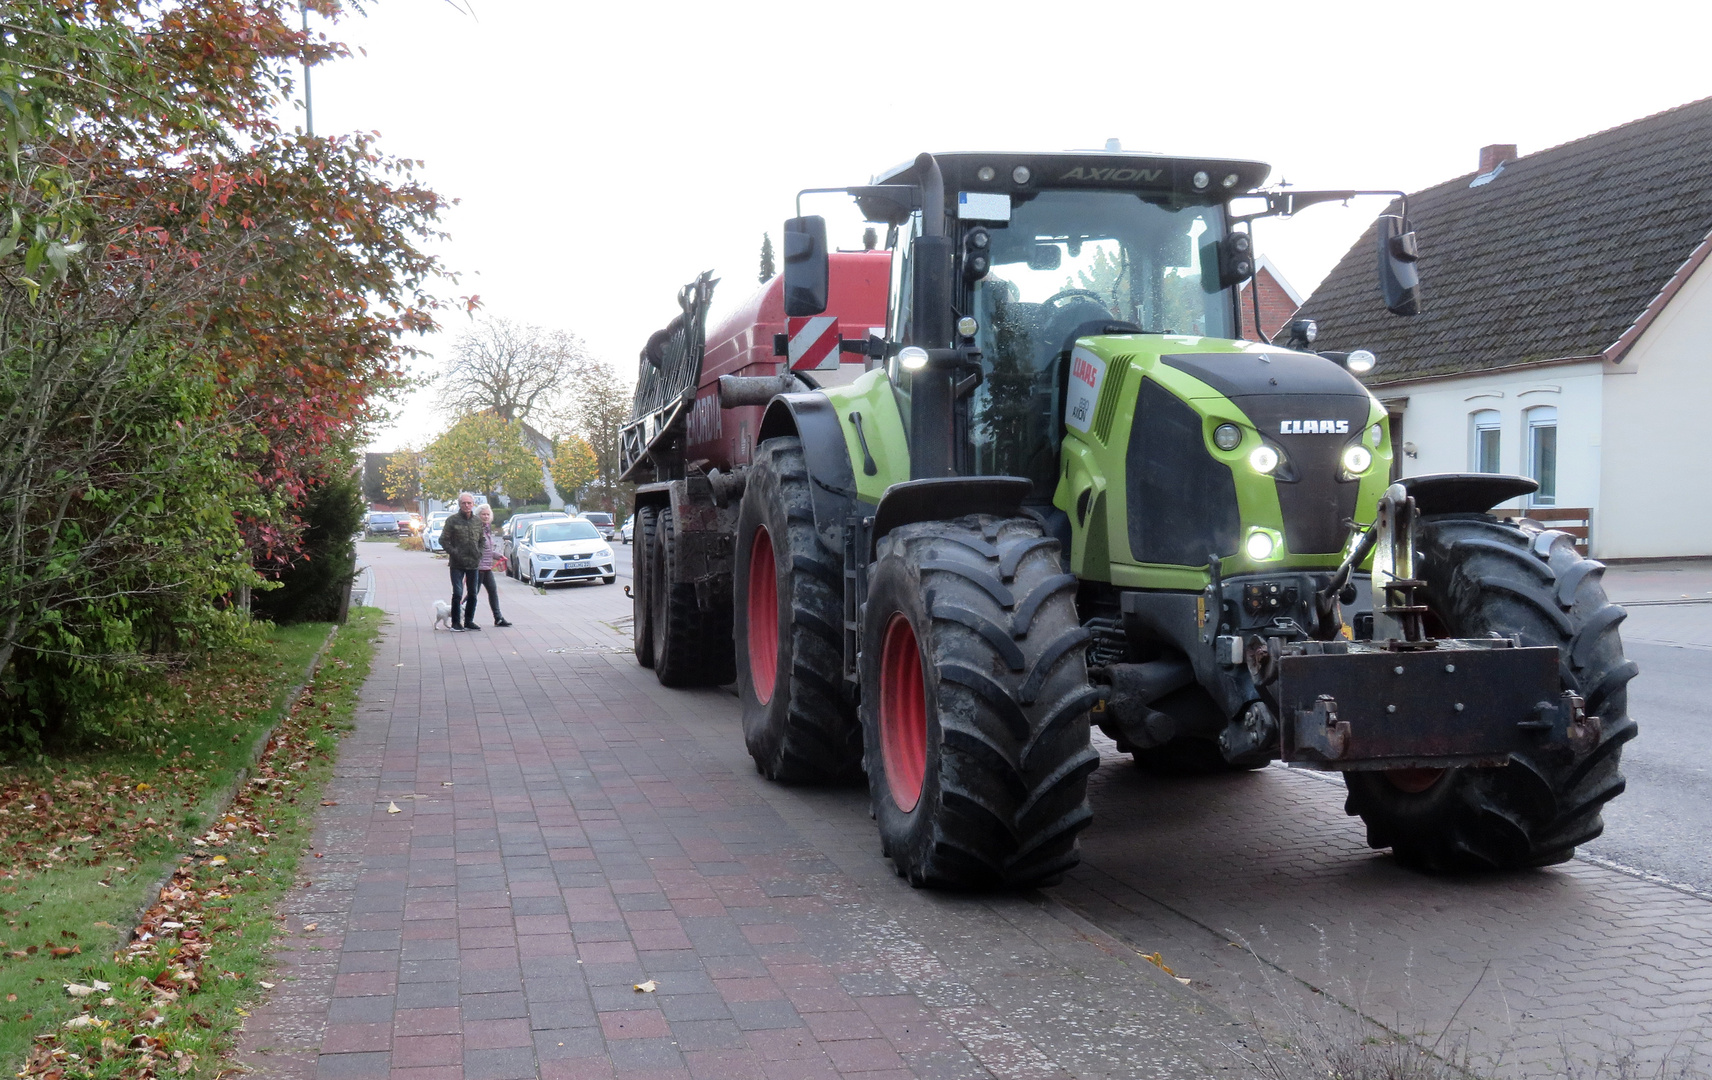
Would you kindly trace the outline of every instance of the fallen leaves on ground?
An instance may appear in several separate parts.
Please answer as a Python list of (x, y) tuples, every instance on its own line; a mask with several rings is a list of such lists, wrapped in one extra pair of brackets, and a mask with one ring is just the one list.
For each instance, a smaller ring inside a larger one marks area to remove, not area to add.
[[(221, 919), (232, 897), (259, 880), (244, 864), (267, 853), (266, 844), (275, 838), (266, 817), (281, 800), (296, 800), (293, 777), (324, 752), (316, 745), (308, 713), (318, 722), (323, 712), (310, 689), (305, 691), (270, 739), (249, 783), (242, 785), (230, 807), (192, 841), (195, 854), (183, 857), (114, 960), (137, 973), (117, 989), (105, 982), (66, 983), (67, 994), (82, 1002), (82, 1011), (54, 1030), (37, 1036), (19, 1077), (64, 1080), (98, 1074), (123, 1080), (155, 1080), (167, 1076), (185, 1076), (198, 1069), (199, 1054), (185, 1047), (194, 1044), (205, 1054), (223, 1052), (230, 1043), (219, 1037), (212, 1045), (196, 1033), (216, 1025), (196, 1009), (198, 997), (211, 980), (248, 980), (247, 973), (221, 970), (208, 959), (220, 934), (241, 932)], [(117, 780), (74, 790), (110, 797), (134, 786)], [(53, 945), (53, 955), (77, 955), (80, 947)], [(260, 990), (271, 989), (273, 984), (256, 980)], [(112, 993), (96, 1002), (95, 993)]]

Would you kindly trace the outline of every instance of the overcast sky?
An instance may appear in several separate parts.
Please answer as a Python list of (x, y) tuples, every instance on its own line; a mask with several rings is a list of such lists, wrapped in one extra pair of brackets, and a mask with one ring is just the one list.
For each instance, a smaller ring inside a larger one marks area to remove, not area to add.
[[(754, 290), (762, 231), (777, 235), (797, 189), (857, 183), (923, 150), (1096, 148), (1117, 137), (1125, 149), (1260, 159), (1295, 187), (1418, 189), (1473, 170), (1481, 145), (1516, 142), (1524, 155), (1712, 93), (1704, 3), (1332, 3), (977, 2), (597, 4), (543, 0), (457, 0), (471, 15), (442, 0), (369, 0), (368, 13), (332, 27), (332, 35), (366, 51), (314, 72), (316, 133), (379, 130), (386, 151), (425, 160), (427, 182), (459, 203), (444, 223), (453, 237), (438, 250), (490, 313), (575, 332), (628, 379), (645, 338), (675, 314), (675, 290), (706, 268), (719, 272), (728, 303)], [(1312, 208), (1286, 224), (1261, 223), (1257, 245), (1306, 296), (1381, 208), (1372, 201)], [(448, 423), (420, 392), (370, 444), (374, 451), (424, 443)], [(466, 319), (452, 314), (427, 349), (441, 355)], [(857, 247), (858, 226), (832, 241)]]

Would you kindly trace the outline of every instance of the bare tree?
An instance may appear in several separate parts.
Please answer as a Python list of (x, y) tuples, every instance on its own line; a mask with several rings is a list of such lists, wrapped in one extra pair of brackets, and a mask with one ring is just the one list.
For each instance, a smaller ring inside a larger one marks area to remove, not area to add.
[(583, 357), (574, 366), (573, 390), (555, 417), (556, 431), (562, 436), (575, 436), (583, 440), (593, 452), (598, 472), (586, 492), (586, 505), (616, 512), (627, 499), (627, 489), (618, 480), (620, 469), (620, 431), (630, 417), (634, 387), (628, 386), (604, 360)]
[(461, 335), (453, 346), (451, 358), (441, 381), (439, 402), (456, 416), (490, 411), (508, 421), (521, 420), (551, 407), (578, 364), (588, 361), (585, 345), (576, 335), (495, 317), (478, 321), (475, 328)]

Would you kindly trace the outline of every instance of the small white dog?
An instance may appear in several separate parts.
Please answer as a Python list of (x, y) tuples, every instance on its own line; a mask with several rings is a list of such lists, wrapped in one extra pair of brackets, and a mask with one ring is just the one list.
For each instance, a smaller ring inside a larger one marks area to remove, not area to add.
[(446, 600), (436, 601), (434, 606), (435, 614), (434, 629), (439, 629), (443, 623), (447, 629), (451, 629), (452, 607)]

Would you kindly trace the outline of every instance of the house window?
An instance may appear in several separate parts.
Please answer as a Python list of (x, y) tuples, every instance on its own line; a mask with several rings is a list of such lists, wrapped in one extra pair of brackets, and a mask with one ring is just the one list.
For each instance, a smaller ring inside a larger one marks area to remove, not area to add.
[(1550, 406), (1539, 406), (1525, 412), (1528, 475), (1539, 483), (1539, 488), (1532, 498), (1533, 505), (1551, 506), (1556, 504), (1557, 484), (1557, 408)]
[(1501, 418), (1497, 410), (1481, 410), (1471, 414), (1471, 442), (1470, 459), (1472, 472), (1500, 473), (1500, 452)]

